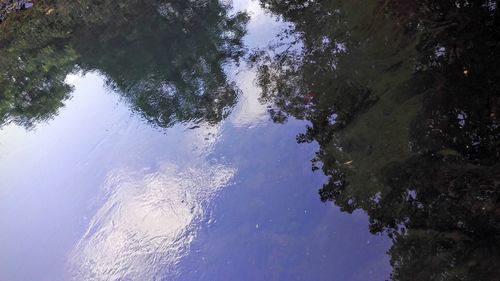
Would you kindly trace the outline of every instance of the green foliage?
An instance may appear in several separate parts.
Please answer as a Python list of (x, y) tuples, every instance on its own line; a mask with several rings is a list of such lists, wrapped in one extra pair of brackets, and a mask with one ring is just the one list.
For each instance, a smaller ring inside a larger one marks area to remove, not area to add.
[[(231, 60), (238, 60), (244, 50), (241, 39), (245, 32), (244, 27), (248, 19), (245, 14), (227, 15), (227, 7), (221, 6), (216, 0), (197, 5), (184, 1), (159, 1), (153, 5), (145, 5), (140, 1), (128, 1), (129, 7), (115, 7), (115, 17), (101, 16), (108, 19), (91, 29), (78, 30), (79, 41), (76, 45), (81, 56), (80, 67), (86, 70), (98, 70), (108, 78), (109, 85), (126, 99), (130, 105), (149, 121), (161, 127), (170, 127), (174, 122), (201, 121), (214, 123), (223, 119), (227, 114), (227, 109), (236, 104), (237, 90), (234, 84), (228, 82), (222, 66)], [(116, 13), (128, 16), (126, 21), (116, 17)], [(125, 13), (131, 9), (141, 13)]]
[(70, 95), (72, 89), (63, 82), (67, 74), (75, 70), (98, 71), (106, 77), (108, 85), (123, 96), (132, 108), (155, 126), (168, 127), (177, 122), (203, 122), (215, 123), (225, 118), (237, 99), (238, 91), (234, 84), (229, 83), (223, 68), (226, 63), (237, 62), (244, 51), (242, 42), (248, 17), (245, 13), (228, 15), (228, 7), (215, 0), (200, 2), (190, 1), (136, 0), (123, 2), (90, 0), (69, 1), (65, 0), (38, 2), (34, 9), (17, 14), (1, 25), (0, 67), (4, 72), (0, 74), (0, 119), (2, 124), (13, 121), (18, 124), (30, 127), (38, 121), (47, 119), (54, 115)]
[(72, 69), (78, 56), (68, 42), (67, 30), (66, 26), (54, 18), (45, 16), (45, 10), (48, 6), (41, 4), (34, 9), (10, 16), (8, 20), (0, 26), (1, 31), (0, 38), (0, 125), (12, 122), (30, 128), (37, 122), (51, 118), (69, 97), (71, 89), (64, 81), (65, 77)]
[(330, 178), (320, 191), (322, 201), (332, 201), (344, 211), (364, 210), (370, 216), (370, 230), (374, 233), (387, 233), (395, 242), (390, 251), (394, 280), (493, 280), (500, 274), (500, 188), (499, 184), (500, 132), (499, 52), (500, 34), (496, 1), (365, 1), (362, 5), (357, 1), (274, 1), (260, 0), (262, 6), (292, 23), (293, 27), (282, 35), (287, 42), (253, 54), (252, 60), (258, 71), (258, 82), (262, 89), (262, 101), (271, 104), (270, 116), (277, 122), (284, 122), (288, 115), (311, 122), (305, 133), (297, 137), (299, 142), (318, 142), (320, 148), (313, 162), (313, 169), (320, 169)]
[(2, 100), (0, 112), (0, 120), (4, 120), (3, 123), (10, 122), (30, 128), (37, 122), (47, 119), (54, 115), (63, 104), (64, 100), (68, 99), (72, 88), (64, 82), (67, 73), (71, 71), (74, 63), (77, 56), (74, 50), (69, 47), (55, 51), (52, 47), (48, 46), (31, 55), (21, 54), (18, 58), (16, 64), (8, 68), (4, 74), (7, 79), (2, 81)]

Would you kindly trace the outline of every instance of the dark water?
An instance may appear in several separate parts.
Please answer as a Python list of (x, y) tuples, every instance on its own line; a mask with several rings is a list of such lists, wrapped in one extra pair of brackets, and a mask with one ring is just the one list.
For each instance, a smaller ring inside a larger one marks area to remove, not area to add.
[(500, 278), (500, 34), (498, 1), (245, 1), (101, 0), (38, 0), (32, 9), (8, 12), (0, 30), (0, 281), (36, 280), (496, 280)]

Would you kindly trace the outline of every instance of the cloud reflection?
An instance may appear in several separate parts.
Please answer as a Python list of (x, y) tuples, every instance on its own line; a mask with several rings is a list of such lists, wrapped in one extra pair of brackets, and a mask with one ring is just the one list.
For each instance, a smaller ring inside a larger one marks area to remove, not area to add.
[[(176, 275), (176, 266), (182, 257), (186, 255), (200, 222), (205, 215), (205, 208), (218, 190), (228, 185), (235, 173), (235, 169), (219, 164), (208, 164), (206, 160), (183, 165), (166, 162), (154, 171), (147, 169), (139, 171), (118, 170), (110, 173), (103, 187), (103, 203), (89, 224), (88, 230), (76, 246), (72, 254), (70, 267), (74, 280), (159, 280)], [(191, 144), (201, 143), (193, 150), (194, 154), (205, 154), (213, 144), (210, 140), (206, 141), (206, 134), (194, 131), (187, 136)], [(218, 129), (200, 129), (205, 132)]]
[(266, 105), (259, 101), (260, 90), (254, 84), (256, 77), (256, 73), (250, 69), (241, 73), (238, 77), (238, 85), (242, 90), (242, 94), (240, 98), (240, 101), (231, 119), (233, 127), (253, 127), (266, 122), (268, 118)]

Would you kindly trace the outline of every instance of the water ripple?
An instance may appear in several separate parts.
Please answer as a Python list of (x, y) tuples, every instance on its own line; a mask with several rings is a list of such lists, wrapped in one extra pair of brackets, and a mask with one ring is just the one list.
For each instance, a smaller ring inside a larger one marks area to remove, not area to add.
[(235, 174), (234, 170), (222, 165), (209, 165), (203, 164), (195, 167), (181, 168), (173, 164), (167, 163), (153, 173), (142, 172), (116, 171), (110, 174), (103, 188), (104, 202), (92, 219), (87, 231), (73, 251), (71, 259), (70, 269), (75, 280), (159, 280), (176, 274), (176, 266), (189, 249), (189, 245), (196, 235), (198, 224), (205, 215), (204, 208), (217, 191), (228, 184)]

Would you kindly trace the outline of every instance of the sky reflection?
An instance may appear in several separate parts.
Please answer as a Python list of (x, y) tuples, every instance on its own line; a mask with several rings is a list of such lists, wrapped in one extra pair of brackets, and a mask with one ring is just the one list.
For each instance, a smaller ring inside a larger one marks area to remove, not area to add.
[[(304, 129), (304, 122), (293, 120), (284, 125), (273, 124), (269, 119), (266, 105), (258, 102), (259, 90), (254, 84), (255, 74), (242, 63), (239, 69), (231, 69), (230, 77), (241, 91), (237, 104), (228, 118), (216, 124), (177, 124), (167, 129), (152, 126), (131, 110), (123, 99), (105, 85), (105, 78), (95, 72), (67, 76), (66, 81), (75, 87), (72, 98), (56, 117), (28, 132), (13, 125), (0, 129), (0, 230), (0, 271), (0, 280), (226, 280), (332, 280), (377, 280), (388, 275), (387, 239), (371, 236), (366, 229), (367, 219), (364, 214), (346, 215), (333, 206), (318, 203), (316, 188), (325, 180), (323, 176), (311, 172), (309, 162), (317, 148), (315, 144), (298, 145), (294, 137)], [(250, 10), (252, 17), (245, 42), (250, 49), (273, 40), (283, 24), (262, 11), (257, 1), (237, 0), (234, 4), (235, 10)]]
[[(181, 126), (177, 126), (165, 133), (160, 130), (156, 132), (170, 146), (168, 154), (159, 159), (150, 160), (149, 164), (138, 169), (125, 165), (116, 166), (107, 173), (98, 196), (94, 199), (97, 209), (94, 216), (90, 219), (88, 228), (71, 253), (70, 268), (73, 280), (158, 280), (162, 278), (176, 275), (177, 265), (182, 257), (189, 253), (189, 245), (196, 236), (198, 225), (206, 216), (205, 209), (216, 192), (230, 183), (236, 170), (213, 159), (208, 162), (208, 157), (219, 140), (221, 133), (219, 126), (202, 124), (193, 129)], [(139, 157), (144, 157), (144, 151), (140, 148), (147, 145), (142, 143), (127, 152)], [(79, 82), (86, 81), (84, 76)]]
[(72, 261), (75, 280), (157, 280), (162, 276), (167, 278), (176, 272), (176, 266), (182, 257), (188, 253), (189, 245), (196, 235), (197, 224), (205, 214), (204, 207), (217, 191), (227, 185), (233, 176), (235, 170), (219, 165), (204, 165), (182, 169), (171, 163), (164, 163), (156, 172), (141, 172), (119, 171), (109, 174), (103, 189), (105, 199), (102, 206), (91, 220), (89, 228), (74, 250)]

